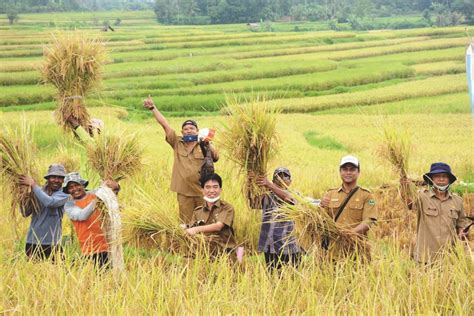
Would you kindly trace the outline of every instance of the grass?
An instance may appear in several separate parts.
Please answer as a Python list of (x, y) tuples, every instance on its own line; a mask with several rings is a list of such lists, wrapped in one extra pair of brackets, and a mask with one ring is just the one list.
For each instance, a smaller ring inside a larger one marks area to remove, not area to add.
[(321, 134), (315, 131), (308, 131), (304, 133), (304, 136), (307, 142), (312, 146), (322, 149), (334, 150), (343, 151), (347, 151), (346, 147), (331, 137), (326, 135), (319, 135)]

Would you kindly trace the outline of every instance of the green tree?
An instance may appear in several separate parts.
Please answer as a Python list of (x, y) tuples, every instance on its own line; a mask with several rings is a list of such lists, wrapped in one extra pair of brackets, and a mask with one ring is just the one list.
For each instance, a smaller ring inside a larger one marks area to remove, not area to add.
[(9, 8), (7, 12), (7, 18), (9, 22), (10, 25), (12, 25), (16, 22), (17, 22), (19, 18), (19, 14), (17, 10), (13, 8)]

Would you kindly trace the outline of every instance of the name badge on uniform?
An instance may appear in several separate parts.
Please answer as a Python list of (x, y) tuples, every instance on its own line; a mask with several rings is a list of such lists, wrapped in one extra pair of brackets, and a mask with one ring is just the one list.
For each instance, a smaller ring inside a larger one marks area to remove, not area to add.
[(335, 199), (331, 199), (331, 201), (336, 202), (340, 199), (336, 198)]

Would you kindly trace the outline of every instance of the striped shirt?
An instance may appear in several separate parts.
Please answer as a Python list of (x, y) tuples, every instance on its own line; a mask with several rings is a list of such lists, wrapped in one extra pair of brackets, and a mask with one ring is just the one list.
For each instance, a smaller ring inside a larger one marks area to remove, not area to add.
[(283, 254), (285, 255), (299, 253), (300, 249), (296, 243), (295, 238), (291, 234), (294, 228), (294, 221), (282, 221), (281, 215), (279, 212), (279, 208), (284, 202), (275, 194), (272, 192), (263, 197), (262, 202), (262, 222), (258, 246), (258, 251), (263, 252), (277, 254)]

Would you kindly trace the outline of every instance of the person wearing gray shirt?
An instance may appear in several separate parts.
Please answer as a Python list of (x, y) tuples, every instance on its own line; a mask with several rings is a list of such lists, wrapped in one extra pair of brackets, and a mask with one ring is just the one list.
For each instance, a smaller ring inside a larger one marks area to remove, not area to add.
[(62, 191), (62, 186), (66, 173), (64, 167), (59, 164), (53, 164), (49, 166), (47, 175), (44, 177), (47, 181), (43, 187), (38, 186), (32, 177), (28, 176), (21, 176), (19, 180), (21, 185), (30, 186), (39, 204), (39, 209), (35, 210), (30, 206), (21, 206), (21, 212), (24, 217), (31, 216), (31, 223), (27, 235), (25, 250), (27, 256), (32, 259), (48, 259), (55, 251), (60, 251), (60, 245), (62, 234), (62, 219), (64, 211), (64, 206), (70, 196)]

